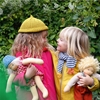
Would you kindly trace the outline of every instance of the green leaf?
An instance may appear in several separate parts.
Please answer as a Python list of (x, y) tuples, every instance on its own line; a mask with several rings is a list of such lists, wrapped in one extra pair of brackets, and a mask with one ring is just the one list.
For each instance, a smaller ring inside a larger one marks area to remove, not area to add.
[(78, 19), (78, 14), (75, 14), (73, 17), (74, 20)]
[(47, 3), (49, 3), (51, 1), (49, 0), (43, 0)]
[(0, 41), (2, 41), (2, 37), (0, 37)]
[(58, 8), (60, 6), (56, 3), (54, 3), (54, 8)]
[(92, 38), (96, 38), (96, 34), (95, 34), (94, 30), (90, 30), (92, 31), (88, 31), (88, 35)]
[(90, 48), (91, 53), (94, 53), (95, 51), (96, 50), (92, 47), (93, 48)]
[(74, 6), (70, 1), (68, 6), (70, 10), (71, 8), (71, 10), (74, 9)]
[(88, 16), (84, 18), (83, 22), (89, 22), (92, 18), (92, 16)]
[(12, 39), (8, 39), (8, 42), (12, 44), (13, 42), (13, 40)]
[(81, 5), (80, 5), (76, 7), (78, 8), (76, 9), (82, 10), (80, 9), (86, 8)]
[(100, 10), (100, 6), (95, 8), (97, 9), (95, 10)]
[(49, 37), (51, 41), (52, 40), (54, 39), (56, 35), (52, 35)]

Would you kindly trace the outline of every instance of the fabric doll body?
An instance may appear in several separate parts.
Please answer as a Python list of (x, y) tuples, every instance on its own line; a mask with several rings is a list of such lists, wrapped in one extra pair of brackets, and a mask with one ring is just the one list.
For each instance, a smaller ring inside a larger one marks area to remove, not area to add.
[[(71, 80), (67, 83), (66, 87), (68, 88), (65, 89), (65, 93), (66, 92), (71, 90), (69, 89), (77, 83), (79, 86), (80, 82), (79, 84), (79, 80), (78, 76), (85, 76), (85, 74), (81, 72), (80, 72), (76, 74), (70, 79)], [(97, 73), (95, 73), (91, 76), (97, 78), (100, 82), (100, 75)]]
[[(71, 90), (72, 86), (74, 86), (74, 98), (75, 98), (75, 100), (92, 100), (92, 92), (86, 87), (79, 86), (80, 83), (79, 83), (79, 79), (78, 76), (85, 76), (84, 73), (80, 72), (73, 76), (72, 78), (70, 79), (70, 81), (68, 81), (67, 85), (65, 86), (65, 88), (64, 88), (64, 92), (69, 92)], [(100, 77), (100, 75), (96, 73), (95, 76), (99, 76)], [(95, 77), (95, 78), (98, 78), (98, 77)], [(94, 75), (93, 76), (94, 77)], [(100, 78), (99, 79), (100, 79)]]
[[(20, 85), (22, 85), (18, 83), (21, 83), (19, 81), (21, 80), (16, 80), (19, 78), (17, 76), (21, 77), (25, 77), (25, 74), (28, 67), (35, 67), (36, 69), (37, 70), (35, 75), (33, 76), (40, 76), (42, 80), (43, 78), (43, 73), (40, 72), (34, 65), (35, 64), (29, 63), (31, 64), (23, 65), (24, 64), (19, 65), (16, 71), (13, 72), (16, 74), (16, 78), (15, 76), (13, 83), (15, 81), (17, 82), (14, 84)], [(35, 85), (35, 80), (32, 78), (27, 81), (29, 82), (23, 82), (23, 85), (31, 87), (29, 86), (31, 86)]]
[(84, 76), (85, 77), (87, 75), (91, 76), (89, 77), (94, 77), (98, 79), (100, 82), (100, 75), (95, 72), (98, 71), (99, 67), (99, 63), (97, 59), (93, 59), (95, 58), (91, 56), (90, 57), (86, 57), (82, 59), (81, 60), (78, 67), (79, 67), (79, 68), (81, 72), (80, 72), (76, 74), (71, 78), (67, 84), (64, 89), (64, 92), (66, 92), (70, 91), (71, 87), (75, 85), (74, 90), (75, 88), (74, 94), (75, 100), (88, 100), (86, 99), (91, 100), (92, 100), (92, 92), (86, 87), (84, 87), (80, 86), (80, 84), (78, 76)]

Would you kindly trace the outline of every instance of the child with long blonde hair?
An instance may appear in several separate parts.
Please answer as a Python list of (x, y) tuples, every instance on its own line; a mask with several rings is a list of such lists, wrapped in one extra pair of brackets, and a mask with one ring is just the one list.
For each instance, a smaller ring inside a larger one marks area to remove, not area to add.
[[(59, 37), (57, 41), (57, 51), (58, 59), (57, 59), (54, 61), (58, 60), (58, 63), (55, 64), (55, 74), (54, 74), (56, 86), (58, 100), (74, 100), (74, 87), (71, 88), (69, 92), (64, 92), (64, 89), (69, 80), (77, 73), (79, 72), (78, 65), (78, 64), (80, 60), (81, 59), (87, 56), (90, 56), (89, 48), (90, 49), (89, 41), (88, 37), (86, 33), (80, 29), (81, 28), (70, 26), (72, 27), (67, 27), (61, 30), (60, 35), (59, 33)], [(84, 77), (80, 77), (79, 75), (80, 84), (83, 86), (88, 85), (86, 86), (90, 85), (90, 86), (94, 84), (94, 87), (88, 88), (92, 90), (98, 88), (99, 86), (98, 80), (94, 78), (93, 80), (92, 78), (88, 76)]]

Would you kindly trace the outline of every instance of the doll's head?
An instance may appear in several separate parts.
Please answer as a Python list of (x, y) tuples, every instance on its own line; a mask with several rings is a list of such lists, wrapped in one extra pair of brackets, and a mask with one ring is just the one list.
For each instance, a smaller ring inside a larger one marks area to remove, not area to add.
[(92, 56), (88, 56), (80, 60), (79, 64), (78, 65), (79, 70), (82, 72), (86, 71), (84, 72), (86, 73), (88, 73), (91, 74), (89, 73), (93, 74), (97, 72), (97, 70), (98, 72), (100, 68), (99, 67), (99, 63), (97, 59)]
[(19, 56), (17, 59), (15, 56), (10, 55), (6, 55), (3, 59), (3, 63), (6, 68), (9, 68), (13, 70), (16, 70), (19, 64), (20, 60)]
[(47, 38), (48, 33), (47, 30), (48, 32), (48, 27), (39, 19), (36, 18), (31, 15), (31, 16), (24, 21), (21, 25), (19, 30), (18, 31), (19, 34), (17, 35), (14, 41), (13, 45), (11, 49), (12, 54), (15, 55), (17, 51), (18, 52), (23, 52), (22, 56), (23, 55), (25, 54), (28, 55), (28, 57), (32, 57), (37, 56), (37, 57), (41, 55), (41, 52), (44, 50), (42, 49), (48, 47), (48, 43)]
[(85, 57), (86, 56), (90, 55), (89, 50), (89, 40), (87, 34), (77, 27), (70, 26), (72, 27), (67, 27), (63, 29), (60, 33), (59, 37), (62, 39), (64, 39), (65, 42), (66, 40), (67, 46), (67, 51), (66, 52), (70, 55), (77, 59), (78, 60)]

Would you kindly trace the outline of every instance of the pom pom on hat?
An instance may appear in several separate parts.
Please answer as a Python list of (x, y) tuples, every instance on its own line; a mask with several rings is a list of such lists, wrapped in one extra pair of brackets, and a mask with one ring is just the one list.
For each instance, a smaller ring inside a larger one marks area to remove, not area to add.
[(7, 55), (3, 58), (3, 63), (6, 68), (8, 68), (9, 64), (15, 59), (17, 58), (15, 56)]
[(20, 32), (37, 32), (45, 30), (48, 30), (48, 28), (40, 19), (34, 18), (32, 15), (24, 21), (20, 27), (21, 28), (17, 31)]

